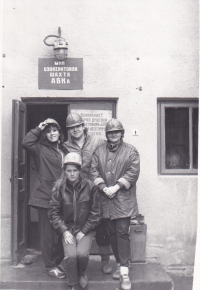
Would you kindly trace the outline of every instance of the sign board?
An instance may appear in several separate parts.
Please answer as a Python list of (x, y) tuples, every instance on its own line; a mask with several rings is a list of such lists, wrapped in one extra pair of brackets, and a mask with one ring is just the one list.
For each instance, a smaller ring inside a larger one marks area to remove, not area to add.
[(72, 109), (71, 112), (75, 112), (81, 115), (85, 123), (85, 126), (86, 128), (87, 126), (89, 135), (94, 135), (99, 137), (102, 139), (106, 140), (105, 131), (106, 122), (112, 118), (112, 110), (89, 110), (82, 109), (84, 110), (78, 109), (79, 110)]
[(54, 90), (76, 90), (83, 89), (83, 58), (68, 58), (65, 60), (60, 61), (54, 58), (39, 58), (38, 84), (39, 89)]

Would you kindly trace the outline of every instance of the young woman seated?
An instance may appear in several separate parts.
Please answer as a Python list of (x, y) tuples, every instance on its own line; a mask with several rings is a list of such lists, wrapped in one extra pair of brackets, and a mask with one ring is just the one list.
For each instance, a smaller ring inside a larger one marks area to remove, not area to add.
[(91, 244), (95, 227), (98, 225), (101, 219), (101, 210), (99, 198), (99, 190), (90, 179), (82, 179), (80, 174), (82, 163), (81, 157), (78, 153), (72, 152), (65, 156), (63, 168), (61, 176), (57, 181), (54, 187), (48, 213), (49, 218), (54, 228), (62, 234), (62, 238), (64, 251), (64, 264), (67, 278), (68, 288), (72, 290), (79, 286), (84, 290), (88, 284), (88, 279), (85, 273), (88, 263)]

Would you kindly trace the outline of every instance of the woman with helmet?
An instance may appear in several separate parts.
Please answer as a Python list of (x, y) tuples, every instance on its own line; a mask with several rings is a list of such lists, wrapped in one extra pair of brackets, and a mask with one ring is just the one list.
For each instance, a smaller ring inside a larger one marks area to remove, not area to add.
[(83, 179), (80, 175), (82, 164), (82, 158), (77, 152), (70, 152), (65, 157), (61, 178), (56, 181), (56, 183), (54, 187), (49, 207), (48, 215), (53, 226), (62, 236), (64, 252), (65, 257), (63, 262), (65, 267), (68, 285), (68, 289), (75, 289), (79, 284), (82, 290), (88, 286), (88, 279), (85, 273), (88, 264), (89, 254), (93, 236), (93, 231), (100, 221), (101, 219), (101, 211), (99, 197), (99, 191), (98, 189), (91, 180), (85, 178)]
[(124, 129), (120, 121), (113, 118), (107, 122), (105, 130), (106, 132), (107, 142), (98, 147), (92, 158), (91, 171), (92, 180), (100, 188), (100, 199), (103, 211), (103, 218), (106, 219), (106, 223), (114, 256), (118, 265), (117, 269), (113, 276), (114, 279), (120, 279), (121, 287), (123, 290), (127, 290), (131, 289), (131, 283), (128, 275), (129, 271), (130, 243), (129, 236), (130, 218), (138, 214), (138, 208), (136, 196), (136, 183), (139, 176), (140, 164), (139, 153), (135, 147), (123, 141), (124, 133)]
[(65, 278), (65, 272), (60, 264), (64, 256), (62, 244), (62, 240), (58, 238), (58, 236), (50, 223), (47, 212), (50, 200), (52, 189), (55, 181), (60, 177), (62, 164), (63, 164), (64, 155), (61, 149), (64, 138), (59, 125), (54, 119), (49, 118), (41, 123), (34, 129), (27, 133), (23, 141), (22, 146), (33, 158), (36, 164), (37, 176), (30, 194), (30, 198), (28, 204), (33, 207), (37, 208), (38, 212), (38, 217), (40, 237), (40, 243), (43, 261), (45, 265), (47, 273), (52, 276), (58, 278)]
[[(99, 145), (105, 143), (105, 141), (93, 135), (89, 135), (85, 126), (84, 121), (81, 115), (75, 112), (71, 112), (67, 117), (66, 122), (66, 126), (69, 133), (69, 139), (64, 143), (64, 147), (70, 152), (76, 152), (80, 154), (82, 158), (81, 177), (92, 179), (90, 177), (90, 168), (93, 154)], [(110, 253), (111, 255), (110, 243), (107, 231), (104, 220), (103, 219), (96, 229), (96, 233), (95, 238), (98, 246), (99, 254), (101, 257), (101, 269), (104, 274), (108, 274), (112, 273), (112, 267), (110, 261)]]

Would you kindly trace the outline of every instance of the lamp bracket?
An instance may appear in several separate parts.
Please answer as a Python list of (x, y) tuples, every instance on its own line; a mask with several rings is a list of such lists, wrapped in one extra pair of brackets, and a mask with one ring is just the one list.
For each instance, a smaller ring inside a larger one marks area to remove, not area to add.
[(44, 41), (45, 45), (50, 46), (54, 46), (54, 42), (50, 44), (46, 42), (47, 39), (53, 37), (54, 37), (65, 40), (65, 39), (61, 37), (61, 29), (62, 28), (58, 27), (58, 36), (56, 35), (49, 35), (46, 37), (45, 38), (43, 41)]

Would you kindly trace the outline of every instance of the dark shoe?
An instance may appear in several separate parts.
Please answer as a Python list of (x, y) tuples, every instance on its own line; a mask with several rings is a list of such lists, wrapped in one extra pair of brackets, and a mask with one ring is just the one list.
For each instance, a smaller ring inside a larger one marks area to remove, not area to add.
[(114, 275), (112, 275), (113, 279), (120, 279), (120, 267), (118, 264), (116, 271), (112, 274)]
[(112, 266), (111, 266), (109, 261), (102, 261), (102, 272), (105, 274), (111, 274), (112, 272)]
[(131, 290), (131, 283), (128, 275), (126, 274), (120, 276), (121, 289), (124, 290)]
[(61, 279), (66, 277), (66, 276), (65, 272), (60, 271), (56, 266), (55, 268), (53, 268), (49, 270), (47, 270), (47, 274), (51, 276), (52, 277), (56, 278), (60, 278)]
[(61, 264), (57, 266), (57, 269), (61, 272), (65, 274), (66, 273), (65, 270), (64, 266)]
[(88, 279), (86, 275), (85, 274), (83, 275), (79, 278), (79, 284), (81, 288), (82, 289), (86, 289), (88, 285)]

